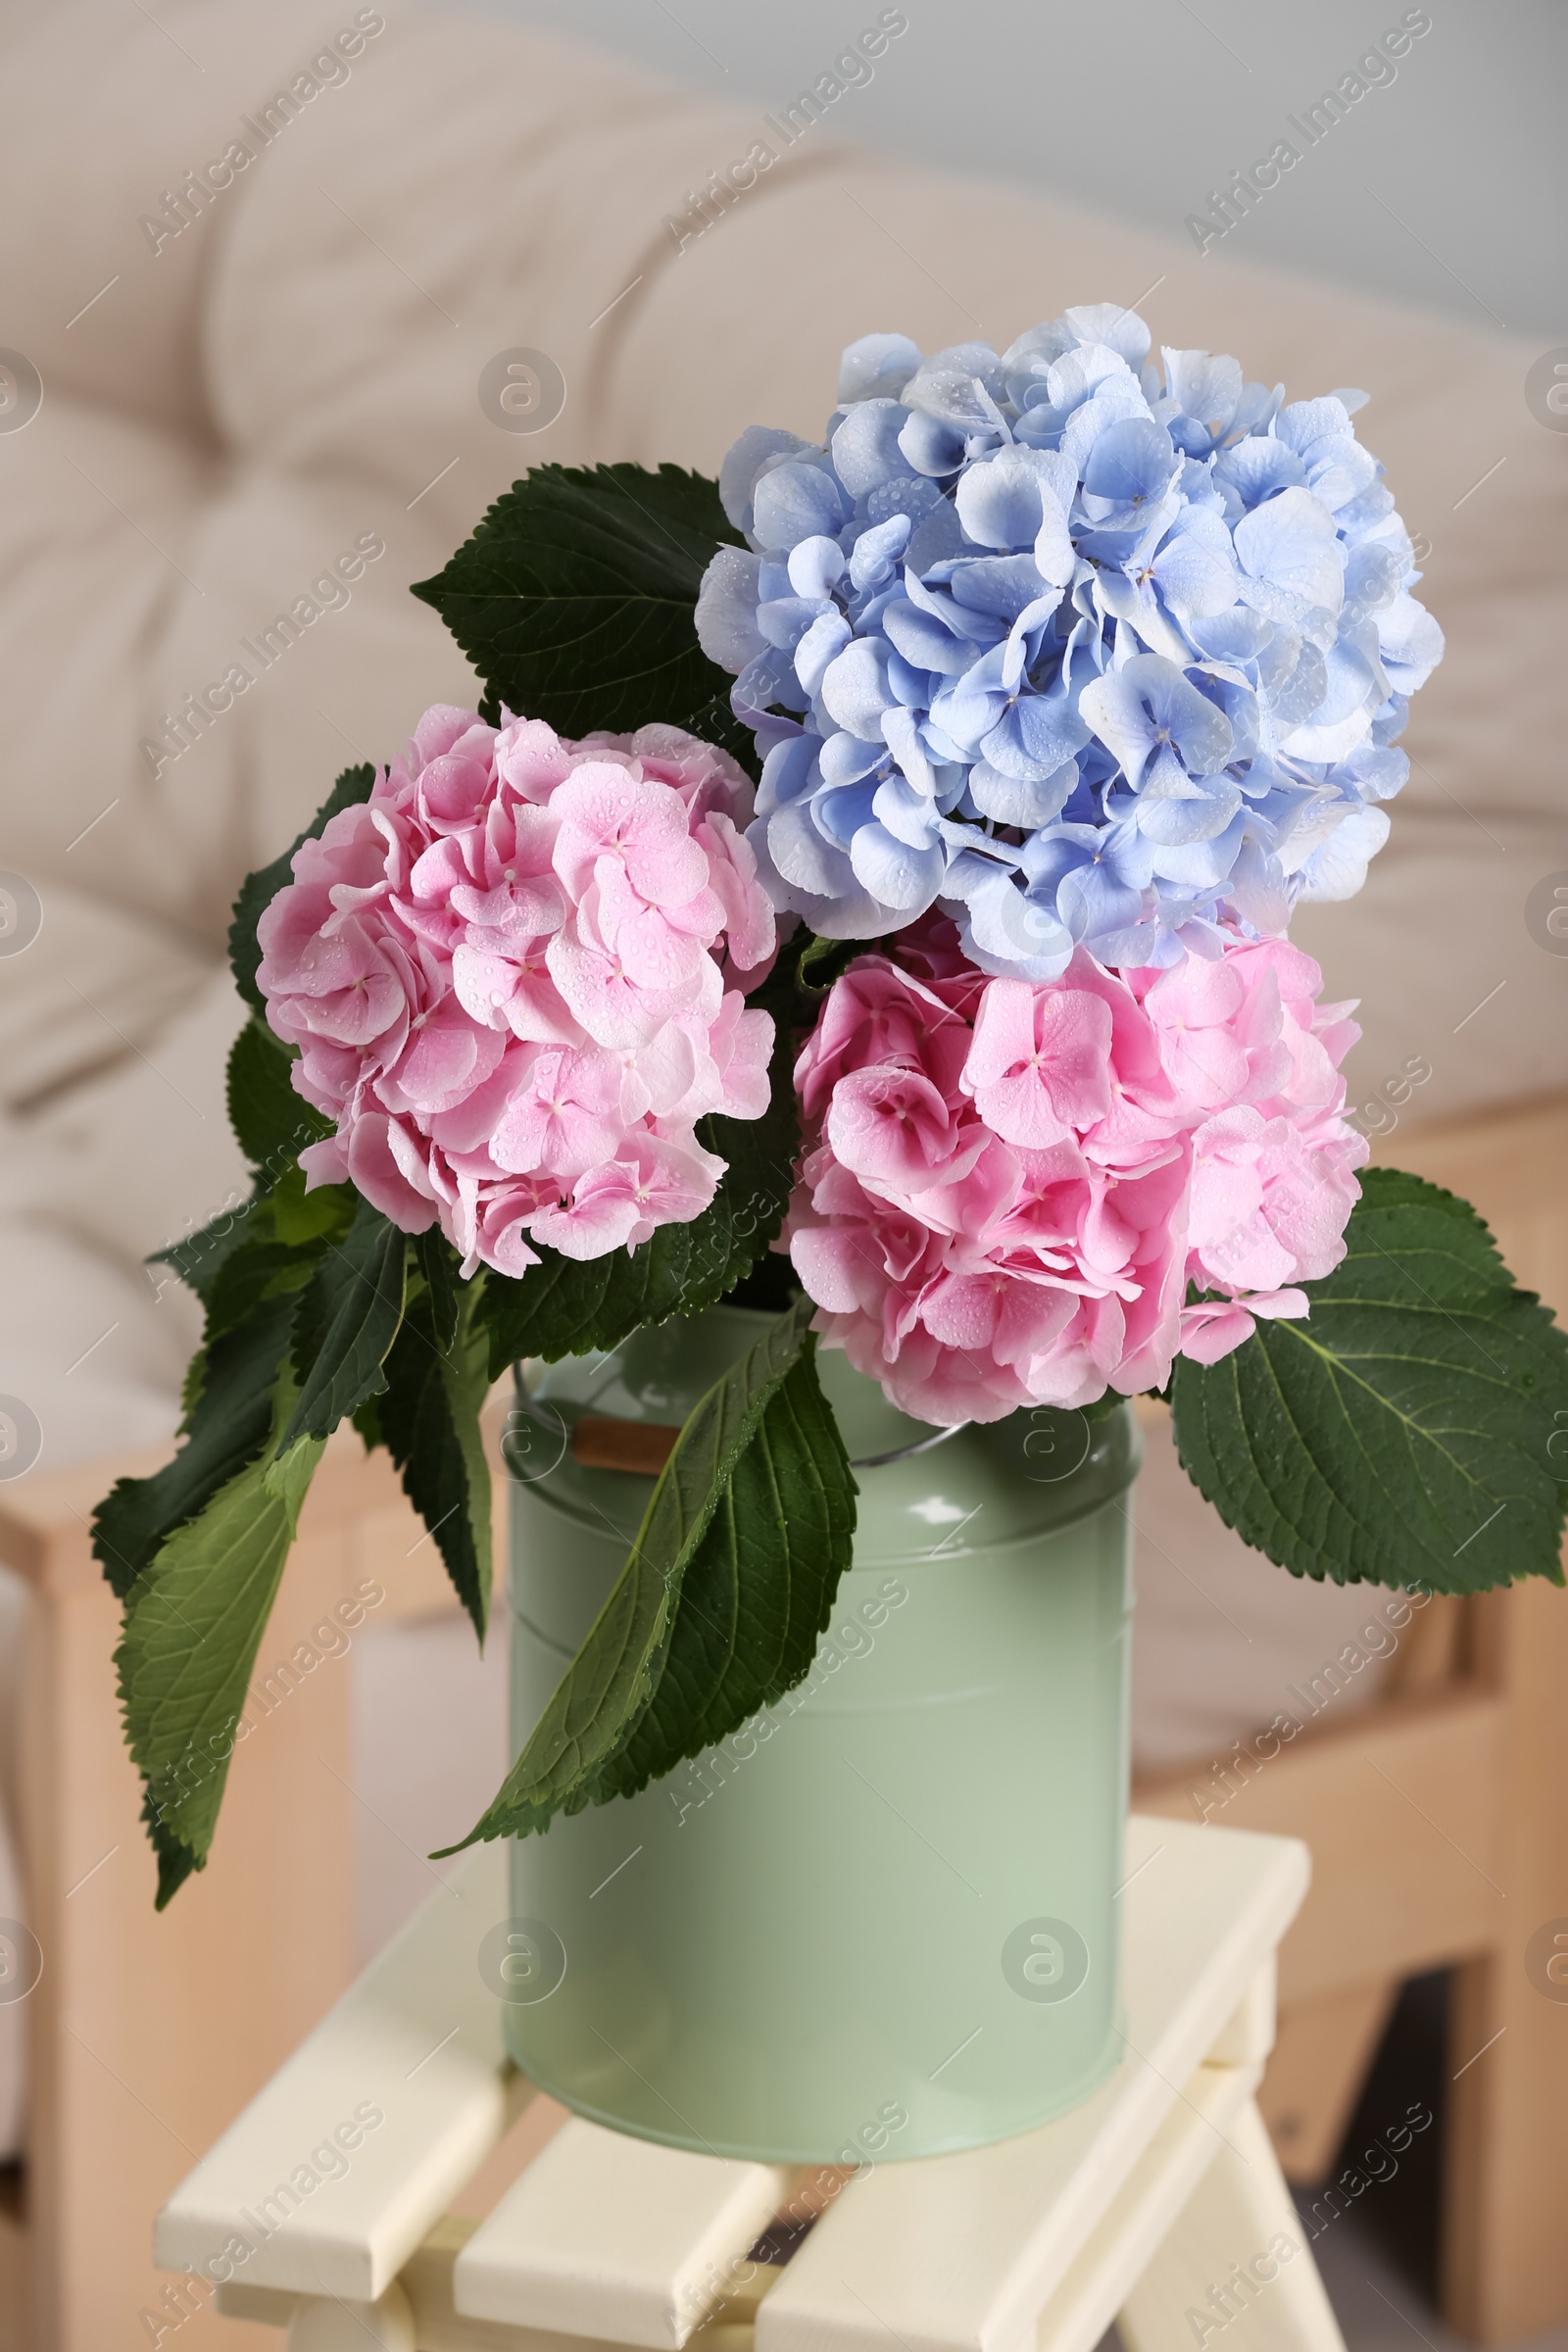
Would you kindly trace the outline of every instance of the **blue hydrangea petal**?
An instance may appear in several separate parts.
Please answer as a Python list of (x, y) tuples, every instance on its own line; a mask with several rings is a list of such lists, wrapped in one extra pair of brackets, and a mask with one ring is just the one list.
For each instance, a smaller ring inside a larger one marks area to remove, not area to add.
[(865, 892), (908, 922), (931, 906), (943, 882), (948, 860), (944, 846), (934, 841), (922, 851), (900, 840), (879, 822), (871, 822), (857, 829), (850, 854), (853, 871)]
[(932, 477), (945, 477), (957, 471), (964, 462), (965, 442), (962, 430), (947, 421), (911, 410), (906, 416), (898, 436), (898, 448), (915, 473)]
[(1344, 572), (1333, 516), (1308, 489), (1288, 488), (1247, 514), (1236, 526), (1233, 543), (1250, 583), (1243, 586), (1243, 594), (1275, 591), (1275, 598), (1258, 606), (1273, 617), (1291, 618), (1313, 610), (1337, 614), (1344, 600)]
[(821, 466), (789, 460), (760, 474), (753, 495), (755, 534), (765, 548), (787, 552), (806, 539), (818, 534), (835, 536), (850, 518), (851, 507), (833, 474)]
[(881, 626), (891, 643), (906, 661), (944, 676), (960, 676), (974, 660), (974, 641), (947, 626), (943, 620), (905, 598), (890, 603), (880, 616)]
[(1020, 781), (1042, 782), (1060, 771), (1077, 754), (1088, 739), (1089, 727), (1065, 697), (1030, 693), (1006, 702), (980, 742), (979, 751), (992, 767)]
[(1217, 514), (1186, 507), (1148, 566), (1168, 609), (1185, 622), (1225, 613), (1235, 609), (1237, 578), (1230, 534)]
[(1092, 858), (1066, 872), (1056, 887), (1056, 912), (1075, 938), (1081, 940), (1133, 926), (1141, 917), (1144, 900), (1143, 889), (1122, 880), (1106, 860)]
[(1325, 691), (1319, 703), (1303, 721), (1280, 736), (1280, 748), (1288, 756), (1309, 762), (1333, 762), (1344, 759), (1369, 740), (1373, 716), (1386, 697), (1387, 682), (1379, 664), (1375, 669), (1353, 644), (1342, 636), (1328, 655), (1325, 665)]
[(828, 667), (819, 690), (823, 705), (836, 723), (863, 739), (879, 734), (881, 714), (897, 699), (888, 683), (888, 648), (875, 639), (855, 639)]
[(1381, 747), (1369, 741), (1346, 761), (1339, 771), (1339, 781), (1348, 789), (1352, 789), (1364, 800), (1375, 803), (1394, 798), (1408, 780), (1410, 760), (1404, 751), (1392, 747)]
[(1047, 618), (1060, 601), (1060, 587), (1052, 589), (1048, 600), (1038, 566), (1032, 555), (979, 558), (956, 564), (950, 581), (955, 602), (975, 612), (1004, 618), (1010, 624), (1032, 610), (1040, 620)]
[(1212, 476), (1217, 485), (1233, 489), (1245, 510), (1250, 510), (1283, 489), (1305, 485), (1305, 471), (1296, 452), (1274, 438), (1245, 438), (1216, 458)]
[(1064, 323), (1072, 329), (1080, 344), (1111, 349), (1135, 372), (1141, 368), (1150, 351), (1152, 339), (1149, 328), (1137, 313), (1111, 304), (1070, 307), (1064, 314)]
[(699, 643), (710, 660), (736, 674), (763, 653), (766, 642), (757, 621), (759, 560), (754, 553), (727, 546), (719, 551), (706, 570), (696, 605), (695, 620)]
[(816, 615), (794, 648), (794, 671), (807, 697), (813, 700), (818, 696), (826, 669), (850, 642), (851, 631), (848, 619), (834, 608)]
[(1195, 779), (1180, 776), (1173, 764), (1139, 798), (1136, 822), (1145, 839), (1161, 851), (1194, 843), (1213, 841), (1224, 832), (1236, 816), (1242, 798), (1237, 782), (1228, 776)]
[(1364, 884), (1368, 861), (1386, 842), (1391, 822), (1381, 807), (1356, 807), (1337, 824), (1298, 871), (1298, 895), (1304, 903), (1336, 903), (1354, 896)]
[(985, 972), (1016, 975), (1037, 981), (1057, 978), (1070, 962), (1076, 942), (1052, 906), (1036, 902), (1005, 870), (989, 869), (976, 859), (969, 869), (950, 868), (949, 910), (957, 916), (962, 944), (970, 958)]
[(1060, 451), (1081, 480), (1100, 436), (1117, 423), (1132, 420), (1150, 421), (1148, 407), (1135, 381), (1129, 376), (1108, 379), (1067, 416), (1060, 433)]
[(1071, 760), (1043, 778), (1019, 778), (993, 767), (987, 760), (979, 760), (969, 770), (968, 789), (979, 813), (996, 821), (1028, 830), (1049, 824), (1059, 815), (1079, 778), (1076, 762)]
[(957, 485), (955, 504), (966, 534), (977, 546), (1007, 552), (1032, 545), (1042, 525), (1042, 472), (1036, 452), (1008, 449), (968, 467)]
[[(993, 420), (995, 399), (1004, 391), (1003, 364), (991, 346), (978, 342), (948, 347), (928, 356), (903, 389), (901, 397), (906, 407), (967, 431), (987, 426)], [(993, 406), (988, 408), (980, 394), (989, 395)]]
[(1079, 344), (1051, 366), (1046, 380), (1050, 402), (1066, 416), (1074, 412), (1105, 384), (1117, 384), (1143, 402), (1143, 397), (1137, 376), (1121, 354), (1105, 344)]
[(836, 538), (825, 535), (814, 535), (797, 543), (789, 555), (787, 569), (792, 589), (799, 596), (818, 602), (828, 597), (847, 567), (847, 559)]
[(1178, 458), (1167, 431), (1152, 419), (1129, 415), (1106, 428), (1095, 442), (1083, 473), (1082, 503), (1085, 516), (1101, 530), (1125, 528), (1147, 522), (1150, 512), (1158, 507), (1178, 467)]
[(872, 812), (878, 822), (897, 840), (908, 847), (923, 851), (929, 849), (939, 837), (939, 812), (932, 798), (920, 791), (901, 773), (884, 778), (877, 786), (872, 800)]
[(900, 512), (862, 530), (855, 541), (849, 566), (852, 589), (857, 594), (880, 588), (891, 581), (910, 533), (911, 517)]
[(828, 839), (816, 819), (816, 805), (808, 801), (793, 802), (775, 811), (766, 821), (768, 852), (779, 873), (790, 883), (823, 896), (831, 895), (850, 870), (846, 853)]
[(811, 804), (810, 814), (825, 842), (847, 852), (851, 848), (856, 832), (874, 818), (877, 781), (873, 778), (844, 788), (824, 791)]
[(1177, 844), (1153, 844), (1152, 860), (1155, 876), (1195, 889), (1214, 889), (1225, 883), (1244, 840), (1246, 818), (1238, 812), (1224, 830), (1216, 835)]
[(1137, 655), (1121, 668), (1085, 686), (1079, 700), (1083, 718), (1118, 760), (1135, 790), (1141, 782), (1146, 764), (1162, 741), (1175, 744), (1188, 767), (1201, 774), (1220, 767), (1230, 756), (1232, 737), (1228, 720), (1182, 674), (1172, 662), (1157, 655)]
[(1275, 437), (1286, 446), (1302, 454), (1320, 441), (1351, 435), (1349, 413), (1334, 394), (1284, 406), (1275, 420)]
[(763, 652), (752, 661), (740, 674), (731, 693), (732, 707), (738, 710), (744, 706), (763, 711), (776, 702), (792, 709), (805, 708), (789, 656), (779, 649), (766, 645)]
[(973, 552), (965, 537), (955, 506), (950, 499), (941, 498), (916, 522), (906, 552), (906, 578), (928, 572), (938, 562)]
[(1243, 371), (1235, 358), (1197, 351), (1161, 348), (1166, 383), (1178, 415), (1200, 429), (1205, 449), (1221, 443), (1233, 421), (1243, 394)]
[(1276, 636), (1275, 625), (1264, 615), (1242, 606), (1217, 614), (1185, 614), (1188, 633), (1196, 650), (1215, 660), (1235, 663), (1249, 662), (1259, 657)]
[(781, 455), (809, 449), (811, 445), (784, 428), (754, 426), (746, 428), (727, 454), (720, 467), (719, 488), (720, 502), (731, 523), (749, 537), (754, 528), (753, 491), (763, 465)]
[(912, 471), (898, 442), (907, 412), (897, 400), (880, 398), (866, 401), (852, 409), (832, 437), (830, 447), (835, 473), (852, 498), (860, 499), (886, 481), (913, 478)]
[(758, 816), (766, 818), (779, 808), (808, 797), (822, 778), (815, 760), (820, 747), (808, 734), (801, 734), (775, 746), (764, 759), (756, 803)]
[(919, 349), (907, 336), (892, 333), (864, 335), (847, 347), (842, 354), (837, 394), (840, 403), (857, 403), (890, 397), (896, 400), (922, 363)]
[[(922, 666), (908, 662), (895, 647), (888, 653), (887, 683), (897, 705), (906, 707), (911, 710), (928, 707), (938, 681), (934, 673)], [(883, 716), (885, 734), (887, 717), (894, 706), (890, 705)]]
[(822, 601), (792, 596), (760, 603), (757, 609), (757, 622), (763, 638), (768, 645), (791, 655), (807, 630), (822, 612)]
[(1432, 613), (1407, 594), (1400, 594), (1387, 612), (1378, 615), (1377, 633), (1390, 682), (1398, 694), (1406, 696), (1424, 684), (1445, 652), (1444, 633)]
[(910, 785), (935, 806), (940, 788), (940, 780), (933, 767), (920, 724), (912, 710), (901, 706), (889, 709), (882, 714), (882, 732), (890, 750)]
[(1345, 565), (1345, 600), (1341, 626), (1380, 613), (1393, 603), (1403, 587), (1402, 552), (1368, 538), (1348, 549)]
[(846, 729), (840, 729), (825, 739), (818, 752), (821, 778), (829, 786), (834, 788), (858, 781), (876, 771), (888, 758), (885, 741), (861, 739)]

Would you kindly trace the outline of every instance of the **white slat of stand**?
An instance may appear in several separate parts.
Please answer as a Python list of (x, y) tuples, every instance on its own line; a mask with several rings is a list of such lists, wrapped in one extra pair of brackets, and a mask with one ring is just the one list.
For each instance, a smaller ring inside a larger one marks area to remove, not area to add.
[[(481, 1848), (404, 1929), (244, 2111), (164, 2207), (155, 2230), (154, 2256), (162, 2267), (202, 2272), (234, 2241), (247, 2250), (231, 2271), (244, 2285), (370, 2303), (378, 2299), (532, 2091), (519, 2077), (509, 2099), (501, 2006), (478, 1973), (478, 1944), (508, 1910), (505, 1849)], [(330, 2151), (334, 2132), (368, 2107), (385, 2119), (363, 2133), (340, 2178)]]
[[(1123, 2308), (1129, 2284), (1165, 2239), (1214, 2153), (1218, 2132), (1236, 2137), (1238, 2117), (1247, 2110), (1261, 2068), (1203, 2066), (1188, 2081), (1182, 2101), (1173, 2107), (1136, 2167), (1047, 2303), (1037, 2324), (1036, 2342), (1051, 2352), (1092, 2352)], [(1184, 2352), (1195, 2352), (1190, 2335)]]
[(730, 2161), (662, 2148), (575, 2118), (563, 2128), (514, 2185), (456, 2261), (454, 2302), (463, 2315), (604, 2338), (660, 2352), (678, 2352), (721, 2291), (721, 2266), (748, 2248), (783, 2206), (791, 2183), (790, 2168)]
[[(1037, 2132), (957, 2155), (884, 2166), (852, 2182), (809, 2236), (758, 2315), (758, 2352), (885, 2352), (890, 2334), (913, 2352), (1017, 2352), (1032, 2339), (1038, 2315), (1210, 2049), (1221, 2039), (1299, 1905), (1310, 1875), (1306, 1849), (1297, 1842), (1233, 1831), (1217, 1838), (1201, 1827), (1136, 1818), (1128, 1824), (1124, 1943), (1125, 2049), (1113, 2075), (1090, 2100)], [(1218, 2128), (1210, 2128), (1213, 2148), (1227, 2144)]]
[[(507, 1912), (504, 1857), (487, 1850), (461, 1881), (462, 1900), (438, 1893), (171, 2200), (159, 2227), (159, 2259), (197, 2268), (232, 2234), (255, 2247), (219, 2294), (219, 2310), (289, 2328), (290, 2352), (611, 2352), (620, 2342), (674, 2351), (705, 2310), (713, 2352), (884, 2352), (890, 2331), (911, 2352), (1090, 2352), (1111, 2315), (1125, 2314), (1131, 2352), (1172, 2352), (1205, 2339), (1205, 2312), (1249, 2352), (1345, 2352), (1306, 2248), (1278, 2263), (1267, 2249), (1298, 2227), (1251, 2096), (1273, 2034), (1273, 1952), (1307, 1885), (1307, 1853), (1295, 1841), (1171, 1822), (1131, 1822), (1124, 1901), (1125, 2053), (1112, 2078), (1087, 2104), (1040, 2131), (961, 2156), (886, 2165), (854, 2180), (786, 2269), (723, 2295), (724, 2278), (785, 2192), (772, 2167), (729, 2166), (569, 2123), (484, 2226), (437, 2216), (504, 2127), (508, 2077), (495, 1999), (479, 1984), (476, 1944)], [(386, 2110), (344, 2180), (325, 2184), (271, 2233), (256, 2230), (257, 2201), (332, 2121), (349, 2090)]]
[(1242, 2352), (1295, 2352), (1300, 2345), (1336, 2342), (1338, 2326), (1257, 2108), (1249, 2101), (1227, 2134), (1234, 2144), (1212, 2161), (1182, 2212), (1180, 2230), (1163, 2235), (1121, 2304), (1118, 2322), (1126, 2352), (1190, 2352), (1220, 2332)]

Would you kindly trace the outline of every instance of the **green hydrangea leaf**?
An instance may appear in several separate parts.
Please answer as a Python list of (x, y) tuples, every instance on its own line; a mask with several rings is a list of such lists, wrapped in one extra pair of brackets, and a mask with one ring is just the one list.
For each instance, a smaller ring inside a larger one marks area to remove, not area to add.
[(145, 1262), (149, 1265), (169, 1265), (176, 1277), (209, 1308), (226, 1263), (253, 1236), (252, 1220), (261, 1196), (255, 1192), (247, 1201), (236, 1200), (203, 1226), (150, 1255)]
[(435, 1225), (414, 1241), (414, 1256), (429, 1296), (428, 1305), (438, 1345), (443, 1350), (451, 1348), (466, 1313), (482, 1295), (483, 1283), (463, 1280), (458, 1253)]
[(210, 1347), (215, 1338), (248, 1320), (266, 1300), (297, 1294), (310, 1280), (326, 1245), (322, 1238), (308, 1246), (272, 1239), (267, 1202), (255, 1216), (253, 1232), (238, 1248), (226, 1253), (208, 1295), (204, 1346)]
[[(493, 1803), (465, 1842), (543, 1831), (557, 1812), (576, 1810), (641, 1784), (742, 1722), (765, 1696), (778, 1695), (805, 1673), (853, 1544), (856, 1489), (838, 1427), (815, 1383), (810, 1300), (802, 1300), (775, 1323), (697, 1404), (656, 1483), (625, 1568)], [(632, 1756), (629, 1746), (646, 1722), (649, 1730)]]
[(702, 653), (692, 617), (704, 570), (720, 544), (739, 544), (711, 480), (669, 465), (650, 469), (622, 464), (587, 468), (540, 466), (498, 500), (441, 572), (412, 590), (435, 609), (487, 686), (483, 714), (494, 722), (502, 705), (575, 738), (596, 730), (623, 733), (655, 720), (672, 723), (720, 744), (755, 771), (755, 745), (729, 710), (730, 678)]
[(221, 1486), (199, 1513), (167, 1540), (130, 1591), (116, 1659), (127, 1746), (146, 1783), (147, 1816), (160, 1865), (160, 1909), (191, 1869), (205, 1866), (255, 1659), (321, 1446), (306, 1441), (278, 1459), (277, 1439), (293, 1403), (292, 1375), (284, 1364), (271, 1400), (270, 1440), (262, 1452)]
[(348, 1183), (318, 1185), (307, 1191), (305, 1173), (296, 1163), (282, 1171), (268, 1199), (271, 1230), (277, 1240), (292, 1247), (319, 1242), (340, 1243), (346, 1240), (357, 1212), (360, 1197)]
[(412, 1293), (402, 1327), (386, 1362), (386, 1388), (374, 1400), (376, 1439), (389, 1449), (410, 1500), (420, 1514), (482, 1642), (486, 1634), (491, 1585), (491, 1485), (479, 1419), (490, 1386), (488, 1337), (476, 1321), (476, 1286), (468, 1286), (449, 1325), (446, 1299), (423, 1281)]
[(295, 1325), (294, 1362), (300, 1390), (282, 1444), (284, 1449), (303, 1438), (323, 1439), (346, 1417), (386, 1387), (384, 1364), (403, 1319), (408, 1254), (407, 1238), (367, 1200), (361, 1200), (349, 1234), (341, 1245), (328, 1245), (300, 1301)]
[(120, 1480), (98, 1506), (92, 1522), (93, 1549), (115, 1593), (122, 1599), (175, 1531), (202, 1512), (215, 1495), (265, 1450), (271, 1425), (276, 1382), (287, 1352), (294, 1310), (293, 1298), (284, 1298), (260, 1304), (247, 1320), (216, 1339), (198, 1359), (203, 1368), (188, 1417), (188, 1434), (170, 1463), (147, 1478)]
[(1260, 1322), (1252, 1339), (1210, 1368), (1178, 1359), (1170, 1389), (1176, 1440), (1183, 1465), (1228, 1525), (1268, 1557), (1300, 1576), (1464, 1593), (1535, 1574), (1560, 1583), (1568, 1421), (1568, 1339), (1534, 1296), (1514, 1285), (1481, 1217), (1451, 1194), (1400, 1171), (1370, 1169), (1348, 1227), (1347, 1256), (1327, 1278), (1305, 1286), (1312, 1304), (1309, 1320)]
[(835, 1416), (820, 1389), (810, 1339), (766, 1404), (754, 1439), (740, 1453), (685, 1575), (663, 1664), (652, 1700), (629, 1737), (593, 1783), (591, 1802), (634, 1793), (681, 1760), (722, 1740), (760, 1709), (775, 1702), (807, 1675), (829, 1619), (856, 1523), (856, 1485)]
[(250, 1164), (274, 1180), (297, 1156), (302, 1148), (332, 1133), (332, 1124), (293, 1089), (291, 1074), (297, 1059), (255, 1014), (237, 1036), (229, 1054), (226, 1074), (226, 1100), (230, 1125)]

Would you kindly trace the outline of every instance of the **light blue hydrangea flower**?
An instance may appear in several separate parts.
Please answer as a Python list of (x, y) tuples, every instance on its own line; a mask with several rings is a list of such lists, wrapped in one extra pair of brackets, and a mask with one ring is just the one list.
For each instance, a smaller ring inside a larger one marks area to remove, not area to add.
[(732, 698), (764, 759), (752, 840), (774, 902), (832, 938), (877, 937), (938, 906), (957, 918), (966, 950), (984, 970), (1045, 980), (1062, 972), (1079, 941), (1110, 965), (1158, 964), (1216, 945), (1221, 923), (1277, 933), (1298, 899), (1344, 899), (1359, 888), (1408, 763), (1392, 743), (1444, 648), (1439, 626), (1410, 594), (1414, 553), (1376, 460), (1356, 442), (1349, 417), (1365, 397), (1350, 390), (1286, 406), (1227, 357), (1166, 349), (1154, 366), (1143, 320), (1110, 305), (1075, 309), (1023, 334), (1003, 356), (976, 342), (926, 355), (901, 335), (867, 335), (844, 353), (837, 408), (818, 446), (780, 429), (750, 427), (726, 457), (719, 483), (726, 512), (749, 544), (714, 557), (697, 607), (699, 636), (710, 657), (738, 675)]

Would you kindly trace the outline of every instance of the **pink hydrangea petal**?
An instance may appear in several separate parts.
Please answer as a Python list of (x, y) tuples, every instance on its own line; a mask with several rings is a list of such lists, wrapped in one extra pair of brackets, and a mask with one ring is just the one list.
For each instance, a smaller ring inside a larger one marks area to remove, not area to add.
[[(725, 1116), (752, 1119), (762, 1117), (771, 1101), (770, 1070), (775, 1032), (772, 1016), (760, 1008), (746, 1007), (736, 992), (727, 992), (721, 1012), (710, 1033), (710, 1052), (721, 1081), (721, 1093), (713, 1108)], [(723, 1028), (724, 1009), (740, 1005), (729, 1027)]]
[(530, 1247), (527, 1236), (546, 1200), (554, 1201), (554, 1189), (544, 1195), (537, 1184), (505, 1182), (483, 1186), (476, 1200), (472, 1242), (473, 1257), (515, 1279), (540, 1261), (538, 1251)]
[(836, 1086), (824, 1129), (830, 1148), (846, 1167), (876, 1188), (900, 1193), (921, 1190), (937, 1181), (951, 1166), (958, 1140), (957, 1121), (938, 1089), (921, 1073), (885, 1066), (848, 1073)]
[(575, 1182), (584, 1172), (614, 1158), (624, 1133), (619, 1112), (620, 1074), (612, 1055), (592, 1050), (545, 1049), (534, 1059), (525, 1086), (514, 1091), (497, 1124), (489, 1147), (500, 1167), (521, 1174), (549, 1170), (565, 1184)]
[(690, 835), (688, 813), (678, 794), (666, 785), (632, 776), (625, 768), (590, 760), (577, 768), (555, 795), (551, 805), (563, 819), (553, 855), (556, 870), (574, 898), (582, 898), (602, 858), (622, 866), (632, 886), (649, 905), (680, 905), (708, 884), (708, 858)]
[(346, 1158), (349, 1177), (357, 1190), (405, 1233), (416, 1234), (428, 1230), (437, 1220), (436, 1196), (416, 1147), (399, 1123), (384, 1114), (368, 1113), (355, 1119), (348, 1133)]
[(973, 1096), (980, 1115), (1004, 1140), (1032, 1149), (1042, 1149), (1104, 1116), (1111, 1108), (1110, 1064), (1112, 1022), (1109, 1006), (1095, 994), (1067, 988), (1047, 991), (1018, 980), (994, 979), (981, 1000), (972, 1044), (960, 1083)]
[(622, 867), (611, 860), (602, 860), (597, 870), (597, 920), (600, 938), (637, 987), (662, 991), (692, 988), (699, 980), (709, 940), (716, 936), (723, 915), (717, 897), (709, 893), (714, 920), (706, 937), (696, 936), (675, 924), (663, 909), (646, 904), (632, 887)]
[(1182, 1309), (1180, 1354), (1206, 1367), (1217, 1362), (1250, 1338), (1256, 1326), (1247, 1309), (1235, 1301), (1205, 1302)]
[(544, 721), (515, 718), (504, 727), (497, 740), (495, 757), (498, 776), (512, 793), (525, 803), (536, 804), (549, 800), (573, 769), (572, 752)]
[(477, 723), (473, 712), (457, 706), (439, 704), (429, 707), (415, 727), (413, 743), (421, 766), (443, 756)]
[(375, 1092), (389, 1109), (427, 1118), (454, 1107), (487, 1080), (503, 1057), (506, 1036), (476, 1024), (454, 993), (414, 1018), (406, 1049), (394, 1066), (375, 1081)]
[(710, 1020), (722, 998), (722, 981), (716, 965), (706, 956), (693, 983), (661, 988), (643, 986), (633, 977), (622, 958), (597, 936), (589, 903), (582, 904), (573, 918), (548, 943), (546, 968), (569, 1009), (596, 1043), (614, 1050), (649, 1043), (665, 1021), (693, 1009)]
[(649, 1137), (613, 1162), (592, 1169), (576, 1185), (569, 1207), (543, 1210), (532, 1225), (535, 1237), (570, 1256), (583, 1260), (599, 1256), (617, 1247), (635, 1248), (664, 1222), (688, 1222), (710, 1204), (724, 1164), (693, 1144), (686, 1147)]
[(711, 887), (721, 902), (724, 928), (734, 968), (744, 974), (758, 969), (775, 954), (776, 924), (772, 905), (758, 879), (756, 853), (730, 817), (716, 810), (704, 820), (699, 836), (709, 850)]
[(300, 1165), (306, 1176), (306, 1189), (308, 1193), (318, 1186), (349, 1182), (349, 1166), (341, 1136), (335, 1134), (302, 1149), (298, 1156)]

